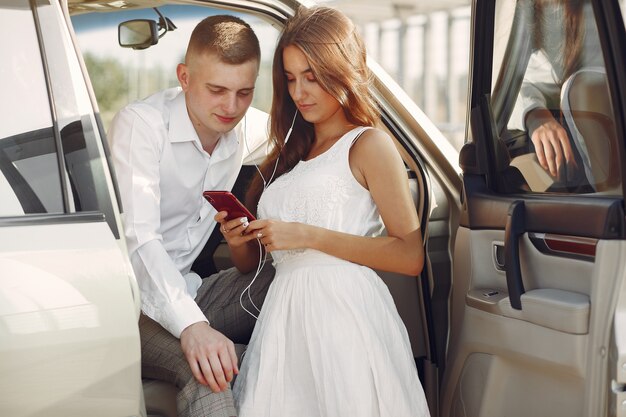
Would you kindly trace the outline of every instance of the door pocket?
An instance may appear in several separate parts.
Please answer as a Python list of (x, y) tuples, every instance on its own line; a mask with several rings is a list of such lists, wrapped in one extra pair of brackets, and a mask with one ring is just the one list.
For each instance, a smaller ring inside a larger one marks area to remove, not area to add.
[(588, 334), (590, 304), (588, 295), (557, 289), (533, 289), (525, 292), (520, 298), (524, 309), (520, 310), (512, 309), (509, 298), (504, 298), (498, 302), (500, 313), (504, 316), (524, 320), (545, 327), (572, 334)]

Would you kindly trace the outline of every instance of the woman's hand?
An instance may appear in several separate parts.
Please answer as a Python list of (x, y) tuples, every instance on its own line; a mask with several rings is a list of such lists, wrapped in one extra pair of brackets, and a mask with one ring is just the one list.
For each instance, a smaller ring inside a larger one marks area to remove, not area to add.
[(220, 211), (215, 215), (214, 219), (219, 223), (221, 231), (229, 246), (234, 248), (239, 247), (245, 244), (249, 241), (254, 238), (245, 232), (249, 226), (249, 222), (247, 218), (243, 217), (230, 220), (226, 220), (228, 213), (225, 211)]
[(544, 109), (535, 109), (528, 114), (527, 119), (527, 123), (533, 126), (537, 126), (532, 133), (531, 140), (535, 147), (535, 151), (539, 164), (553, 177), (559, 179), (564, 171), (563, 167), (567, 166), (569, 176), (578, 169), (574, 154), (567, 133), (558, 121), (554, 119), (550, 112)]
[(256, 233), (250, 233), (248, 219), (244, 217), (229, 220), (225, 220), (229, 214), (225, 211), (221, 211), (216, 214), (214, 218), (219, 224), (221, 231), (229, 246), (231, 259), (238, 270), (243, 273), (247, 273), (254, 270), (257, 267), (260, 257), (264, 255), (259, 251), (258, 244), (252, 241), (257, 239)]
[(258, 238), (267, 251), (297, 249), (311, 246), (310, 244), (306, 244), (307, 240), (311, 240), (313, 237), (312, 233), (307, 234), (306, 230), (307, 226), (301, 223), (285, 222), (275, 220), (264, 219), (251, 221), (246, 229), (246, 234), (254, 238)]

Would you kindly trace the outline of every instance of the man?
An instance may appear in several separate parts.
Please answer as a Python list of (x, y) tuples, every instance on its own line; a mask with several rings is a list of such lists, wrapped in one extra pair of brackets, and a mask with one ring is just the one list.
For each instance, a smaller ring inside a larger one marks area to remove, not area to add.
[[(132, 264), (140, 286), (143, 313), (139, 323), (142, 348), (142, 372), (144, 377), (167, 380), (179, 386), (177, 404), (179, 416), (236, 416), (229, 383), (238, 371), (233, 341), (247, 343), (255, 322), (240, 306), (240, 295), (251, 279), (232, 269), (203, 279), (191, 270), (192, 264), (207, 241), (215, 225), (215, 211), (202, 196), (202, 190), (232, 189), (244, 159), (265, 155), (267, 117), (256, 109), (249, 109), (260, 64), (260, 49), (258, 39), (248, 24), (233, 16), (211, 16), (199, 23), (192, 33), (184, 63), (177, 66), (177, 74), (181, 87), (162, 91), (122, 109), (113, 121), (109, 137), (124, 210), (125, 235)], [(252, 289), (252, 299), (261, 303), (272, 276), (272, 271), (262, 273)]]

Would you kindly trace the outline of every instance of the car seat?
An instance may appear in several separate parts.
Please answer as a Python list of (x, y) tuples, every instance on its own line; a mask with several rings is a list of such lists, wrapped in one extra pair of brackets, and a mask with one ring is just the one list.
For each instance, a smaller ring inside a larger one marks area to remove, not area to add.
[(571, 75), (564, 83), (561, 90), (561, 106), (566, 124), (570, 131), (575, 145), (582, 159), (583, 167), (588, 180), (592, 187), (598, 192), (609, 192), (616, 189), (620, 184), (617, 143), (612, 109), (605, 70), (601, 68), (584, 68)]

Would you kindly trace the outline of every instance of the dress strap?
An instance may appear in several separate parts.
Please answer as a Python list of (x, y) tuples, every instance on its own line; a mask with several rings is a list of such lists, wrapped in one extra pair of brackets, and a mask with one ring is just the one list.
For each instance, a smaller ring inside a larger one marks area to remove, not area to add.
[(350, 142), (350, 147), (359, 139), (363, 132), (367, 130), (373, 128), (369, 126), (361, 126), (352, 130), (352, 131), (349, 133), (354, 135)]
[(354, 128), (342, 136), (339, 140), (333, 147), (332, 158), (336, 158), (338, 157), (347, 162), (348, 160), (347, 155), (349, 154), (350, 150), (353, 145), (358, 139), (366, 130), (371, 129), (372, 128), (368, 126), (359, 126)]

